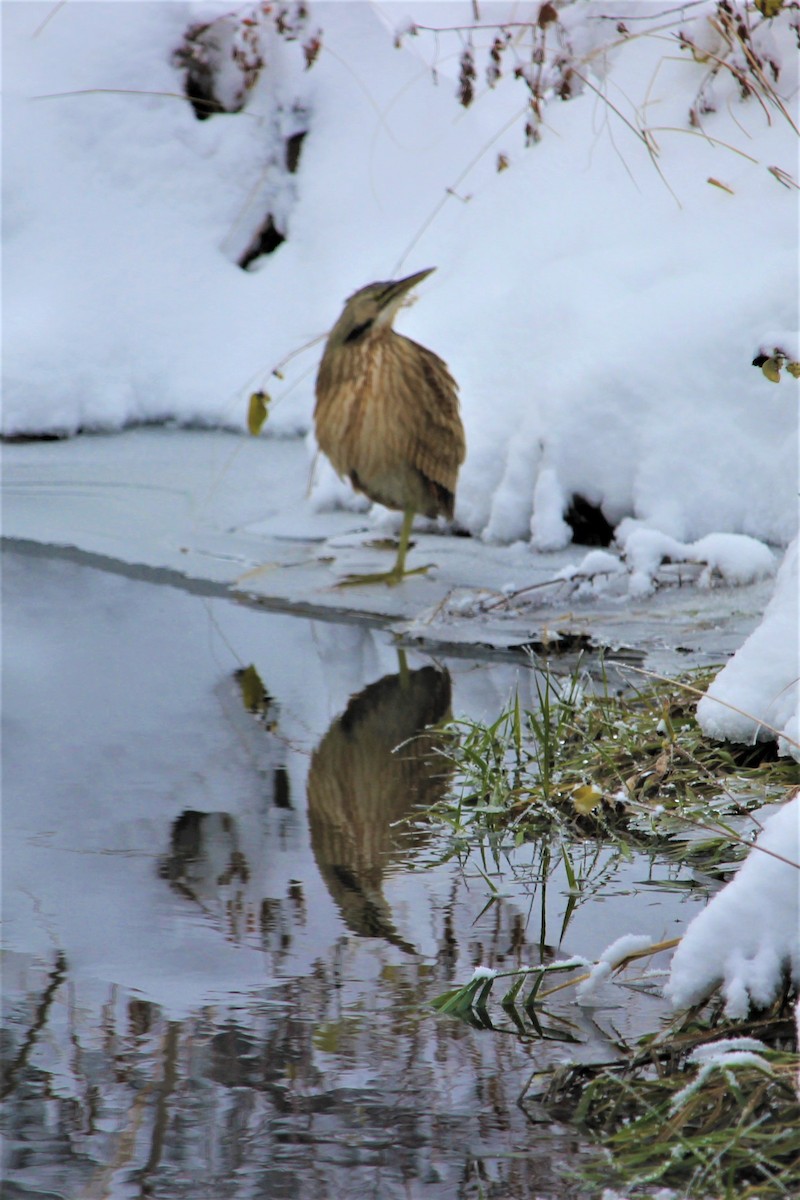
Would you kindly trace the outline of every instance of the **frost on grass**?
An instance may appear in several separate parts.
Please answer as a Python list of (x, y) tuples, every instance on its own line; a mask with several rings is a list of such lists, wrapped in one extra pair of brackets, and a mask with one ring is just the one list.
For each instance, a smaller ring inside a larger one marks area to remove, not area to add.
[(798, 717), (800, 658), (798, 640), (798, 544), (796, 540), (787, 552), (776, 579), (775, 590), (761, 622), (712, 683), (697, 708), (698, 722), (705, 733), (716, 738), (748, 743), (775, 737), (775, 730), (780, 734), (779, 749), (800, 759), (800, 721)]
[(674, 954), (666, 994), (677, 1008), (697, 1004), (719, 986), (724, 997), (726, 1014), (732, 1019), (744, 1019), (751, 1007), (764, 1008), (775, 999), (787, 974), (795, 986), (800, 986), (800, 795), (796, 794), (766, 821), (757, 842), (731, 882), (711, 900), (707, 907), (691, 922)]
[(744, 1038), (723, 1039), (696, 1047), (688, 1057), (688, 1062), (700, 1066), (697, 1074), (685, 1087), (675, 1094), (670, 1103), (670, 1109), (672, 1113), (678, 1112), (695, 1093), (700, 1090), (713, 1073), (719, 1071), (726, 1072), (735, 1067), (742, 1066), (756, 1067), (766, 1074), (772, 1074), (772, 1067), (762, 1055), (768, 1048), (757, 1039), (742, 1037)]

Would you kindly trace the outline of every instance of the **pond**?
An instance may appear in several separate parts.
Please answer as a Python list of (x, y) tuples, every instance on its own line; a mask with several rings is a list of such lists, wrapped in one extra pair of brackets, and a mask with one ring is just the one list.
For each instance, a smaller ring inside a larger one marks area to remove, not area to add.
[(585, 1060), (613, 1059), (616, 1045), (658, 1022), (661, 1002), (643, 989), (616, 988), (591, 1008), (562, 1001), (563, 1037), (538, 1037), (501, 1021), (493, 1032), (432, 1011), (433, 997), (468, 980), (477, 965), (501, 969), (580, 955), (592, 958), (623, 932), (675, 937), (704, 900), (680, 868), (643, 857), (622, 861), (594, 845), (570, 847), (584, 884), (577, 906), (556, 854), (533, 842), (497, 855), (453, 845), (446, 830), (420, 819), (420, 809), (443, 796), (453, 780), (439, 726), (450, 714), (493, 720), (517, 687), (524, 707), (535, 706), (535, 671), (523, 662), (404, 653), (373, 623), (302, 619), (138, 577), (135, 569), (97, 570), (69, 553), (7, 551), (4, 557), (4, 1175), (7, 1197), (326, 1198), (564, 1198), (584, 1194), (568, 1173), (596, 1151), (569, 1126), (553, 1122), (525, 1091), (532, 1075), (575, 1054)]

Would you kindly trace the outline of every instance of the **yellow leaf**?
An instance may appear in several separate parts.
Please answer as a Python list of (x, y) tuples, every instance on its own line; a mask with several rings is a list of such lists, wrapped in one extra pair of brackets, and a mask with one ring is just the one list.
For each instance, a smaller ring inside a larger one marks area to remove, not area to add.
[(780, 368), (775, 358), (769, 357), (762, 365), (762, 371), (766, 378), (775, 383), (780, 382)]
[(264, 707), (266, 691), (255, 666), (251, 664), (239, 672), (237, 676), (244, 706), (249, 712), (256, 712)]
[(770, 19), (778, 15), (782, 11), (784, 0), (755, 0), (755, 6), (764, 17)]
[(788, 372), (795, 378), (800, 378), (800, 362), (790, 361), (785, 364)]
[(258, 435), (267, 418), (270, 396), (265, 391), (257, 391), (250, 395), (247, 421), (249, 433), (253, 436)]
[(580, 815), (587, 815), (593, 811), (602, 800), (602, 792), (593, 784), (579, 785), (572, 790), (571, 796), (574, 806)]
[(733, 189), (729, 186), (721, 181), (713, 177), (709, 177), (707, 181), (710, 185), (714, 186), (732, 195), (734, 194)]

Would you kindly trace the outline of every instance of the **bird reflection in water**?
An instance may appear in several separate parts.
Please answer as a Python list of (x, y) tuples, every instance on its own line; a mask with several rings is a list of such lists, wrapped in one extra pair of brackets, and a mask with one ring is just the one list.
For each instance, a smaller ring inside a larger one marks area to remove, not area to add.
[(373, 683), (352, 697), (344, 713), (335, 720), (312, 755), (308, 784), (308, 806), (312, 849), (322, 876), (348, 928), (358, 935), (382, 938), (413, 954), (414, 948), (399, 935), (382, 889), (384, 874), (391, 863), (406, 859), (415, 834), (396, 828), (398, 822), (443, 797), (452, 771), (446, 758), (437, 753), (447, 738), (440, 726), (450, 717), (451, 681), (448, 671), (429, 666), (409, 671), (402, 651), (398, 651), (400, 670)]

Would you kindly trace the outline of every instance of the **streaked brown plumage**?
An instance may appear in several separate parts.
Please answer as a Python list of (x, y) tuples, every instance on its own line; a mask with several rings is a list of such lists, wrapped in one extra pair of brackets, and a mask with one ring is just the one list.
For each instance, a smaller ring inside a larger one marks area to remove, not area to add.
[(372, 500), (405, 513), (397, 559), (393, 570), (379, 575), (352, 577), (344, 582), (399, 582), (406, 573), (405, 556), (414, 513), (452, 518), (458, 470), (465, 456), (465, 438), (459, 414), (457, 386), (445, 363), (431, 351), (394, 331), (391, 324), (406, 295), (434, 269), (428, 269), (400, 280), (373, 283), (352, 294), (329, 335), (317, 377), (315, 419), (317, 442), (338, 473)]
[(351, 697), (345, 712), (335, 719), (311, 756), (307, 788), (309, 826), (312, 849), (322, 876), (348, 927), (360, 936), (380, 936), (410, 952), (413, 948), (397, 933), (391, 909), (383, 893), (383, 878), (393, 865), (408, 858), (412, 846), (424, 844), (429, 835), (406, 821), (415, 811), (426, 809), (443, 798), (453, 773), (449, 759), (441, 753), (449, 737), (440, 726), (450, 718), (451, 684), (449, 672), (428, 666), (409, 672), (403, 652), (399, 651), (400, 673), (385, 676)]

